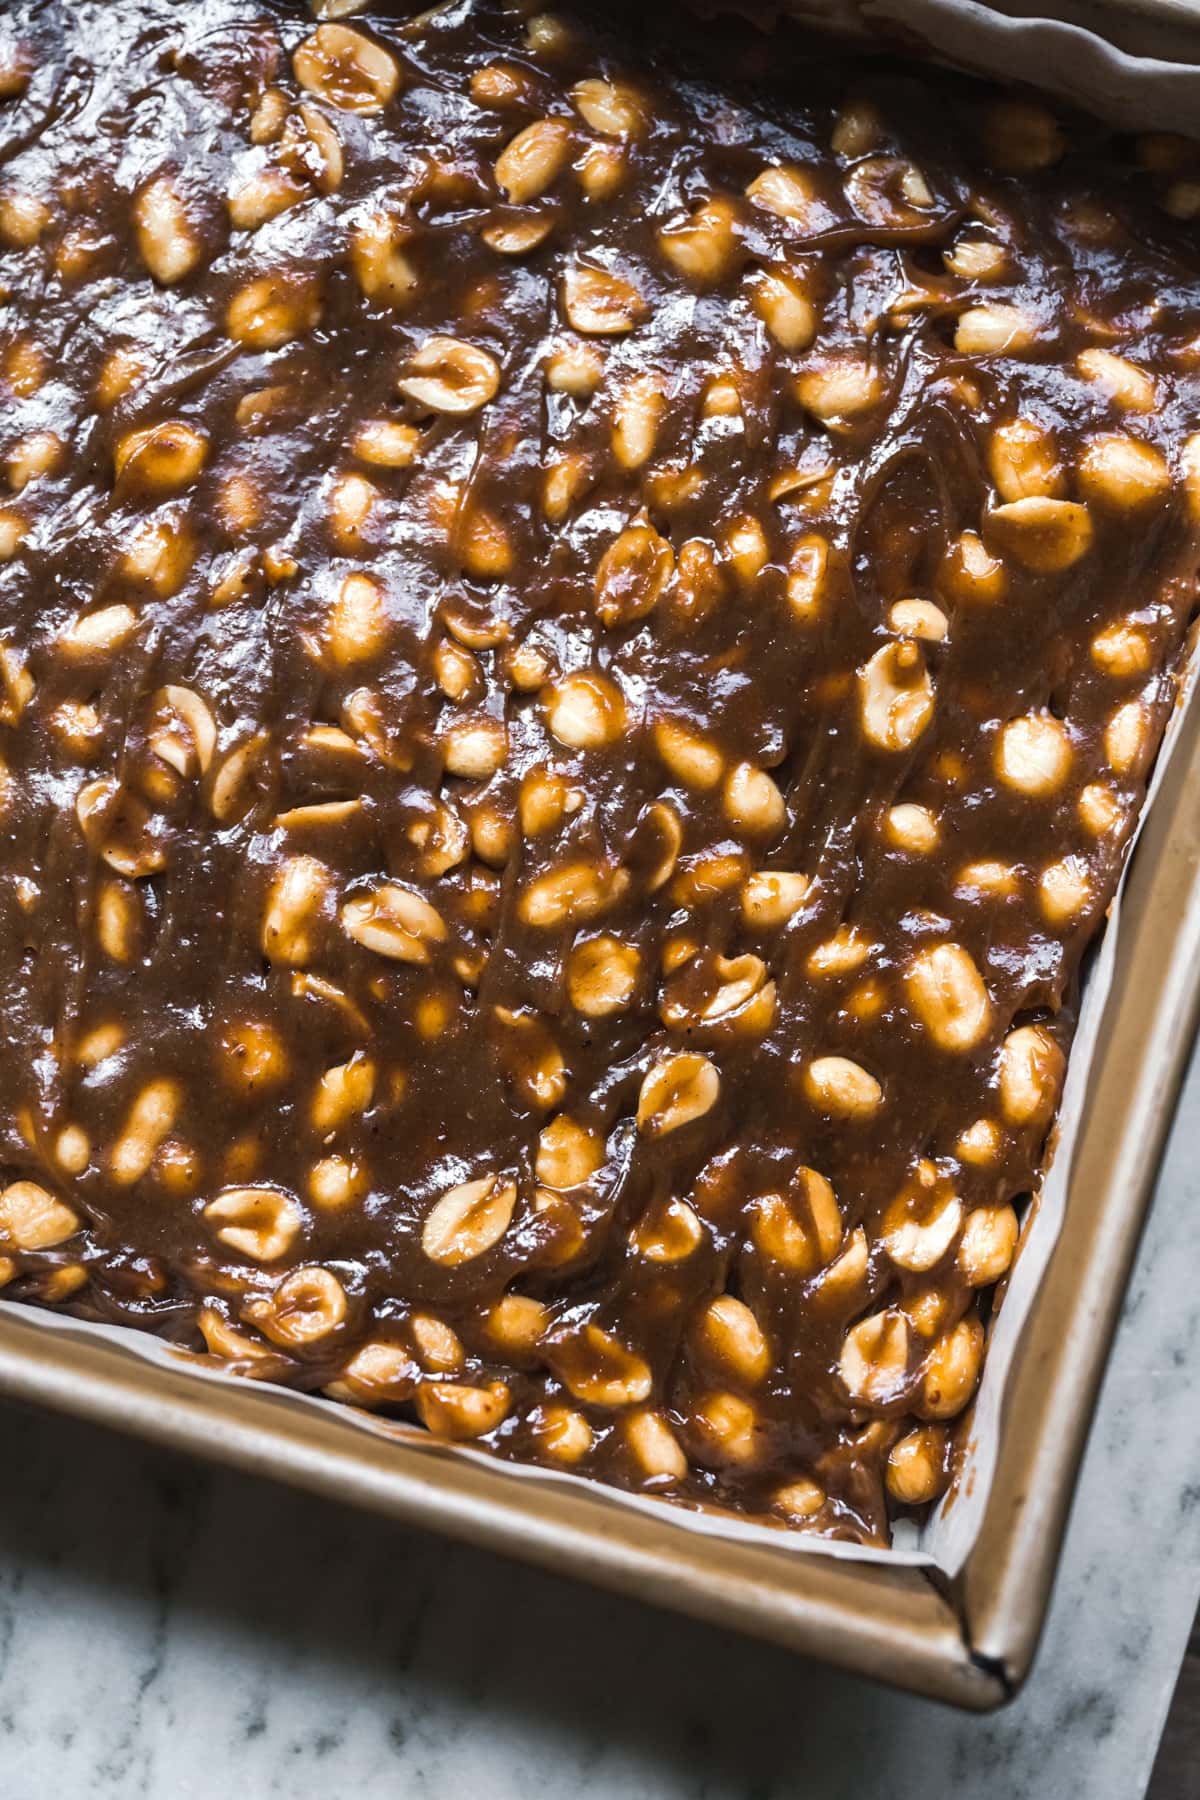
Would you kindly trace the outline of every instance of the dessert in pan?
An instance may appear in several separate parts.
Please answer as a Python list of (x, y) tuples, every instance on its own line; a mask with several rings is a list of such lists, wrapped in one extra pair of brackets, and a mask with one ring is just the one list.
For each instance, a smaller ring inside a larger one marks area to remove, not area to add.
[(1200, 491), (1200, 164), (1179, 139), (1129, 140), (978, 83), (732, 22), (537, 13), (463, 1), (427, 14), (222, 0), (19, 0), (0, 24), (0, 557), (0, 995), (0, 1276), (6, 1296), (144, 1330), (256, 1376), (384, 1412), (510, 1458), (851, 1540), (887, 1542), (891, 1517), (943, 1493), (980, 1369), (993, 1290), (1010, 1266), (1060, 1094), (1085, 949), (1105, 919), (1177, 682), (1195, 586)]

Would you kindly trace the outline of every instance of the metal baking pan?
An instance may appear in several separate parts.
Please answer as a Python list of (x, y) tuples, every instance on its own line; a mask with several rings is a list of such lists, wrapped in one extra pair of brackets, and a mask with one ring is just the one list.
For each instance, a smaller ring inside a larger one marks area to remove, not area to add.
[[(47, 1406), (414, 1523), (718, 1623), (965, 1708), (984, 1711), (1010, 1698), (1029, 1670), (1048, 1603), (1070, 1500), (1125, 1283), (1151, 1194), (1200, 1008), (1200, 704), (1179, 722), (1173, 755), (1132, 858), (1115, 961), (1071, 1172), (1062, 1231), (1033, 1304), (1009, 1378), (993, 1479), (978, 1536), (959, 1575), (951, 1580), (917, 1567), (853, 1560), (707, 1536), (680, 1529), (672, 1507), (617, 1511), (586, 1484), (519, 1482), (502, 1465), (448, 1451), (441, 1454), (360, 1429), (339, 1405), (305, 1403), (262, 1384), (203, 1378), (186, 1359), (146, 1359), (134, 1333), (109, 1332), (0, 1301), (0, 1395)], [(1139, 10), (1172, 11), (1171, 0), (1139, 0)]]
[(1097, 1388), (1191, 1044), (1200, 998), (1200, 714), (1195, 706), (1181, 724), (1176, 749), (1131, 864), (1116, 966), (1074, 1161), (1063, 1229), (1025, 1330), (1010, 1380), (994, 1482), (978, 1539), (959, 1577), (947, 1583), (922, 1571), (722, 1541), (679, 1530), (671, 1514), (616, 1513), (586, 1487), (517, 1482), (503, 1469), (451, 1454), (438, 1456), (356, 1429), (336, 1405), (302, 1407), (263, 1385), (207, 1382), (186, 1365), (161, 1367), (83, 1324), (54, 1320), (13, 1303), (0, 1304), (0, 1394), (39, 1403), (455, 1536), (796, 1649), (963, 1707), (986, 1711), (1012, 1695), (1029, 1669), (1048, 1602), (1060, 1543)]

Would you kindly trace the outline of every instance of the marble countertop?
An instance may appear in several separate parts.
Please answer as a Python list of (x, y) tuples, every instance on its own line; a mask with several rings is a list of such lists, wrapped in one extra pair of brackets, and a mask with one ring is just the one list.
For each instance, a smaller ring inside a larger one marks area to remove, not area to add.
[(978, 1719), (892, 1693), (742, 1639), (259, 1481), (215, 1470), (67, 1420), (0, 1405), (0, 1792), (6, 1800), (223, 1800), (231, 1794), (299, 1800), (459, 1800), (942, 1800), (1140, 1800), (1200, 1591), (1200, 1413), (1191, 1383), (1200, 1336), (1200, 1062), (1192, 1070), (1101, 1400), (1046, 1636), (1026, 1690), (1005, 1712)]

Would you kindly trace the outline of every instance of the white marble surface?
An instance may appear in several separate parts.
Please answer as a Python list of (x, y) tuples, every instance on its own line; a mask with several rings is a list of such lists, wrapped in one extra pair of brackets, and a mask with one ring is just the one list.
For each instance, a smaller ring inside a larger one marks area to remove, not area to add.
[(1200, 1336), (1200, 1068), (1190, 1081), (1103, 1396), (1044, 1647), (1024, 1695), (1006, 1712), (979, 1720), (891, 1694), (768, 1649), (260, 1482), (216, 1472), (66, 1421), (0, 1406), (0, 1793), (4, 1800), (224, 1800), (228, 1796), (384, 1800), (867, 1800), (1140, 1800), (1200, 1588), (1200, 1412), (1193, 1387)]

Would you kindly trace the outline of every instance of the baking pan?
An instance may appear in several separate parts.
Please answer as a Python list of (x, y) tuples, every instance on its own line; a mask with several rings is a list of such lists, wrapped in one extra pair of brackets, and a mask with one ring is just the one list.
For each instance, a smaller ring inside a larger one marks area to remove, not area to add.
[(39, 1403), (455, 1536), (721, 1624), (966, 1708), (988, 1710), (1012, 1695), (1028, 1670), (1049, 1599), (1062, 1532), (1101, 1374), (1192, 1040), (1200, 990), (1200, 708), (1179, 723), (1174, 753), (1131, 863), (1116, 962), (1071, 1175), (1063, 1228), (1011, 1370), (995, 1476), (978, 1537), (958, 1578), (946, 1582), (919, 1568), (863, 1562), (715, 1539), (678, 1529), (670, 1508), (618, 1513), (585, 1485), (520, 1482), (502, 1468), (450, 1452), (436, 1453), (358, 1429), (336, 1405), (305, 1403), (278, 1389), (202, 1376), (192, 1364), (150, 1361), (109, 1332), (0, 1303), (0, 1394)]
[[(1133, 856), (1083, 1116), (1071, 1160), (1062, 1230), (1027, 1319), (1007, 1384), (994, 1474), (973, 1545), (954, 1579), (898, 1562), (868, 1561), (684, 1531), (670, 1505), (620, 1510), (584, 1482), (524, 1482), (498, 1463), (359, 1427), (346, 1408), (203, 1372), (198, 1359), (146, 1354), (135, 1333), (107, 1330), (0, 1301), (0, 1395), (38, 1403), (452, 1535), (709, 1620), (966, 1708), (985, 1711), (1011, 1697), (1029, 1669), (1050, 1595), (1067, 1512), (1124, 1286), (1153, 1186), (1200, 1007), (1200, 710), (1195, 703), (1177, 723), (1171, 757)], [(1140, 10), (1173, 11), (1168, 0), (1141, 0)]]

